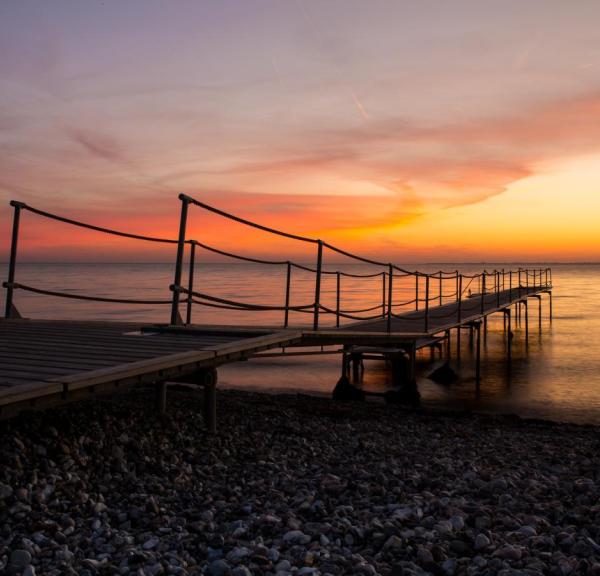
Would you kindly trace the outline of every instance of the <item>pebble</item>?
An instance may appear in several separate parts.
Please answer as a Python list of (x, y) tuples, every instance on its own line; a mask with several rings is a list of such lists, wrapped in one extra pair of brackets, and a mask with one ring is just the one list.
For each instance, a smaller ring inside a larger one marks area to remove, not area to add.
[(21, 549), (17, 549), (12, 552), (10, 556), (10, 564), (16, 568), (23, 568), (30, 564), (32, 557), (31, 553), (29, 551)]
[(483, 533), (479, 533), (476, 537), (474, 543), (474, 549), (478, 551), (484, 550), (485, 549), (490, 546), (491, 542), (489, 538), (484, 534)]

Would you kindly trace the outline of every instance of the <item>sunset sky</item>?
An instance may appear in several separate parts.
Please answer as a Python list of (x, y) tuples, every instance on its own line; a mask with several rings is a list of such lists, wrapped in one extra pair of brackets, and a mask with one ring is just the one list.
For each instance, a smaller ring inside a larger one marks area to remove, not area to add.
[[(63, 1), (4, 0), (0, 5), (0, 141), (1, 247), (6, 259), (11, 214), (7, 203), (12, 197), (50, 211), (133, 232), (176, 237), (180, 191), (257, 222), (329, 241), (351, 250), (399, 262), (423, 261), (600, 260), (600, 1), (379, 1), (375, 0)], [(26, 213), (23, 224), (22, 258), (32, 260), (169, 259), (169, 251), (46, 223)], [(302, 249), (254, 234), (193, 208), (189, 235), (215, 246), (255, 255), (278, 255)]]

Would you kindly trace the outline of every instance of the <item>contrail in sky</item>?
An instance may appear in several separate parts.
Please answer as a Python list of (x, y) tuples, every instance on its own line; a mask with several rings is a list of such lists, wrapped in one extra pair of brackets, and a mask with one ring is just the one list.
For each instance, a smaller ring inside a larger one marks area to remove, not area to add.
[[(312, 30), (314, 35), (318, 40), (322, 35), (316, 23), (311, 16), (303, 2), (303, 0), (297, 0), (296, 3), (298, 6), (301, 13)], [(355, 106), (361, 116), (366, 120), (370, 119), (370, 117), (364, 106), (355, 93), (350, 87), (349, 91)], [(343, 82), (345, 82), (340, 68), (337, 64), (333, 63), (334, 70), (338, 78)]]

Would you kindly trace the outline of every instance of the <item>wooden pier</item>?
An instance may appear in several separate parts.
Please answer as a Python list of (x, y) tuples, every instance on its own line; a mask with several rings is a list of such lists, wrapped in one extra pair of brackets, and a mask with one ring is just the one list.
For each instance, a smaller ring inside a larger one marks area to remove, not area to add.
[[(383, 357), (403, 356), (405, 368), (396, 378), (398, 387), (414, 386), (417, 350), (449, 341), (454, 330), (459, 354), (461, 333), (466, 327), (476, 338), (476, 381), (479, 386), (481, 331), (486, 329), (488, 315), (503, 313), (508, 355), (510, 361), (513, 317), (524, 313), (525, 333), (528, 337), (528, 301), (537, 298), (540, 322), (542, 312), (541, 295), (548, 294), (550, 318), (552, 314), (552, 274), (550, 268), (485, 271), (467, 276), (456, 271), (428, 273), (409, 270), (352, 254), (319, 239), (308, 238), (262, 226), (207, 205), (181, 194), (181, 218), (177, 239), (156, 238), (100, 227), (59, 216), (15, 201), (10, 260), (6, 288), (5, 318), (0, 321), (0, 418), (7, 418), (23, 411), (81, 399), (96, 393), (113, 393), (137, 384), (154, 388), (160, 412), (165, 410), (167, 383), (174, 382), (204, 387), (207, 427), (213, 431), (216, 426), (216, 368), (222, 364), (247, 359), (271, 349), (300, 350), (308, 346), (343, 346), (342, 377), (348, 375), (348, 357), (360, 360), (364, 354), (379, 354)], [(23, 211), (75, 226), (147, 242), (170, 243), (176, 247), (173, 284), (165, 289), (169, 297), (159, 300), (102, 297), (70, 291), (51, 291), (17, 282), (17, 264), (20, 218)], [(275, 235), (316, 246), (316, 267), (289, 261), (270, 261), (226, 252), (185, 236), (188, 212), (194, 206)], [(195, 256), (199, 248), (238, 260), (287, 267), (284, 305), (250, 304), (199, 291), (194, 284)], [(164, 324), (22, 319), (14, 296), (19, 289), (44, 296), (104, 302), (166, 306), (170, 309), (169, 322)], [(282, 326), (209, 326), (193, 324), (193, 307), (206, 306), (228, 310), (282, 313)], [(345, 276), (360, 278), (381, 277), (380, 304), (356, 310), (344, 310), (341, 280)], [(315, 274), (314, 301), (302, 306), (290, 305), (291, 273), (296, 268)], [(323, 250), (373, 266), (377, 270), (371, 274), (355, 274), (323, 267)], [(335, 309), (321, 303), (321, 283), (324, 275), (335, 275), (337, 285)], [(291, 315), (309, 315), (311, 323), (292, 326)], [(412, 298), (398, 301), (398, 287), (411, 286)], [(186, 251), (188, 262), (187, 283), (182, 284)], [(323, 318), (333, 319), (333, 326), (324, 326)]]

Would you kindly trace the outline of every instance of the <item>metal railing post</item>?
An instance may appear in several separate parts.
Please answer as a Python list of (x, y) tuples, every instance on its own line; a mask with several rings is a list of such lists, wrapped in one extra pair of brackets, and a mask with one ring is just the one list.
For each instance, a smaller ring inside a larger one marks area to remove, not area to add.
[(185, 242), (187, 220), (188, 208), (190, 200), (184, 195), (180, 193), (181, 207), (180, 220), (177, 251), (173, 287), (173, 295), (171, 313), (171, 324), (175, 325), (180, 323), (179, 308), (181, 281)]
[(387, 322), (387, 331), (391, 332), (392, 311), (393, 299), (393, 291), (392, 293), (393, 285), (393, 266), (390, 262), (388, 272), (389, 277), (388, 282), (388, 299)]
[(284, 328), (287, 328), (289, 324), (289, 309), (290, 299), (291, 277), (291, 262), (287, 260), (286, 283), (285, 305), (284, 320)]
[(5, 312), (5, 318), (13, 317), (13, 294), (14, 290), (13, 285), (15, 278), (19, 230), (21, 208), (25, 205), (22, 203), (14, 200), (9, 203), (14, 209), (13, 217), (12, 234), (10, 252), (10, 256), (8, 273)]
[(460, 271), (456, 270), (456, 279), (455, 284), (456, 296), (457, 302), (461, 297), (461, 291), (459, 288), (459, 272)]
[(425, 297), (425, 312), (424, 331), (428, 333), (429, 327), (429, 282), (430, 278), (428, 273), (426, 276)]
[(386, 314), (386, 277), (387, 273), (384, 271), (382, 274), (382, 303), (381, 307), (382, 311), (382, 318), (385, 318)]
[(341, 291), (341, 275), (338, 270), (336, 273), (336, 327), (340, 327), (340, 313)]
[(439, 305), (442, 306), (442, 300), (443, 288), (442, 271), (440, 271), (439, 274)]
[[(462, 319), (462, 287), (463, 277), (461, 273), (457, 278), (458, 282), (457, 290), (458, 298), (458, 322), (460, 325), (460, 323)], [(460, 327), (458, 329), (460, 332)]]
[(509, 272), (509, 302), (512, 302), (512, 275), (513, 273), (512, 268)]
[(419, 309), (419, 273), (415, 271), (415, 310), (418, 311)]
[(197, 242), (195, 240), (191, 240), (190, 245), (190, 256), (188, 278), (188, 290), (187, 301), (186, 320), (186, 324), (191, 324), (192, 308), (192, 293), (194, 286), (194, 279), (195, 257), (195, 251)]
[(500, 274), (497, 270), (496, 273), (496, 294), (497, 306), (499, 309), (500, 305)]
[(316, 272), (315, 291), (314, 316), (313, 321), (313, 329), (317, 331), (319, 324), (320, 298), (321, 285), (322, 265), (323, 242), (318, 239), (317, 266)]
[(485, 313), (484, 312), (485, 306), (485, 300), (486, 280), (486, 273), (485, 270), (482, 274), (482, 281), (481, 302), (481, 314)]

